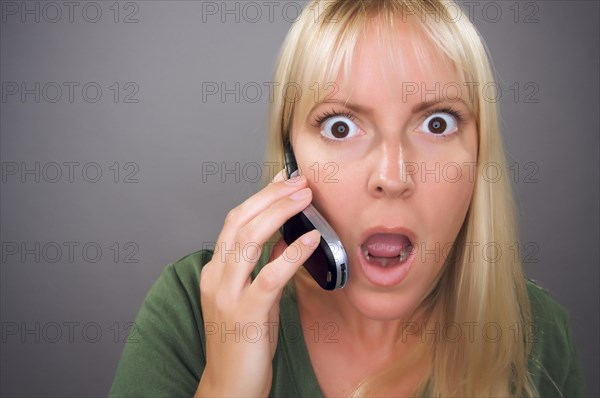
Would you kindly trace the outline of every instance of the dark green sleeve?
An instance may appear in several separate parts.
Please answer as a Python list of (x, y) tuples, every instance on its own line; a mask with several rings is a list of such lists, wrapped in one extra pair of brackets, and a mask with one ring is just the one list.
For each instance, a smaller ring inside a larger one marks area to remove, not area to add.
[(549, 292), (532, 281), (528, 281), (528, 287), (534, 320), (534, 330), (530, 337), (533, 338), (534, 346), (531, 359), (531, 369), (540, 397), (587, 397), (581, 361), (571, 331), (569, 315), (565, 308), (552, 297)]
[(200, 251), (187, 256), (175, 263), (167, 266), (149, 291), (136, 317), (134, 331), (130, 336), (130, 341), (125, 344), (112, 386), (108, 397), (191, 397), (195, 392), (205, 365), (204, 332), (199, 300), (199, 276), (202, 265), (211, 259), (212, 253), (205, 251)]

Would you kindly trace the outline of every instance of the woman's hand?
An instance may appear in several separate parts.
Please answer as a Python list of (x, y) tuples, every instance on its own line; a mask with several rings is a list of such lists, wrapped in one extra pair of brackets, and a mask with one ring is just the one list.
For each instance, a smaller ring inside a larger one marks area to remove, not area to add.
[(281, 239), (276, 246), (270, 260), (252, 282), (250, 276), (258, 260), (263, 245), (285, 221), (302, 210), (311, 202), (312, 194), (304, 176), (284, 181), (281, 171), (269, 185), (229, 212), (216, 244), (212, 259), (202, 269), (200, 283), (201, 304), (205, 325), (207, 362), (196, 393), (196, 397), (217, 396), (268, 396), (272, 382), (272, 360), (276, 349), (279, 326), (279, 303), (283, 287), (317, 247), (320, 237), (318, 230), (306, 233), (288, 247)]

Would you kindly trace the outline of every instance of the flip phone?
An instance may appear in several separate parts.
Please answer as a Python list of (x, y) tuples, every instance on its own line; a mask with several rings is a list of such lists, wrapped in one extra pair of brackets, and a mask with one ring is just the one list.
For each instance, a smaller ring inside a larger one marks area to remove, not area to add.
[[(307, 208), (290, 218), (280, 229), (281, 234), (288, 245), (292, 243), (299, 237), (305, 233), (315, 229), (319, 230), (321, 236), (318, 248), (313, 253), (304, 264), (308, 272), (321, 287), (326, 290), (331, 290), (344, 287), (349, 276), (348, 259), (347, 253), (335, 231), (313, 205), (309, 204)], [(300, 175), (290, 141), (286, 140), (284, 144), (284, 156), (286, 172), (288, 179)]]

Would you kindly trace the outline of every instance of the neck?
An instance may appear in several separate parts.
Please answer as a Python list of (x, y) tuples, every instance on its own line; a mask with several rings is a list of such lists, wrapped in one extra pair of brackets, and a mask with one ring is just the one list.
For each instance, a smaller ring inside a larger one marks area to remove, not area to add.
[(342, 290), (328, 291), (321, 289), (312, 279), (306, 270), (302, 269), (295, 276), (296, 299), (301, 320), (303, 320), (308, 327), (318, 321), (320, 329), (329, 322), (333, 323), (338, 336), (345, 341), (351, 342), (356, 348), (374, 353), (391, 353), (405, 350), (415, 340), (416, 336), (402, 336), (403, 327), (409, 319), (377, 320), (369, 318), (357, 310), (348, 299)]

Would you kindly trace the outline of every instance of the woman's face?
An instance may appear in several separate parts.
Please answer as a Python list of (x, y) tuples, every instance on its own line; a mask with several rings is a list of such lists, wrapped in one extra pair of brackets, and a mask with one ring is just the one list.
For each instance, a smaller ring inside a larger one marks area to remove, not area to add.
[[(368, 318), (385, 320), (405, 317), (411, 312), (431, 287), (447, 256), (449, 246), (455, 239), (466, 216), (474, 186), (478, 144), (476, 121), (467, 104), (456, 99), (456, 90), (445, 88), (461, 85), (451, 68), (439, 60), (436, 48), (425, 42), (417, 46), (425, 56), (421, 67), (417, 61), (410, 42), (417, 39), (409, 25), (402, 24), (390, 48), (379, 45), (373, 24), (356, 48), (350, 76), (340, 75), (334, 86), (338, 89), (310, 111), (306, 120), (294, 120), (292, 143), (298, 163), (313, 192), (313, 203), (331, 224), (341, 239), (350, 260), (349, 280), (345, 288), (332, 294), (346, 295), (346, 300)], [(403, 67), (395, 68), (387, 61), (389, 48)], [(348, 78), (352, 92), (345, 92), (343, 86)], [(444, 100), (443, 95), (451, 96), (451, 100)], [(413, 252), (405, 259), (406, 251)]]

